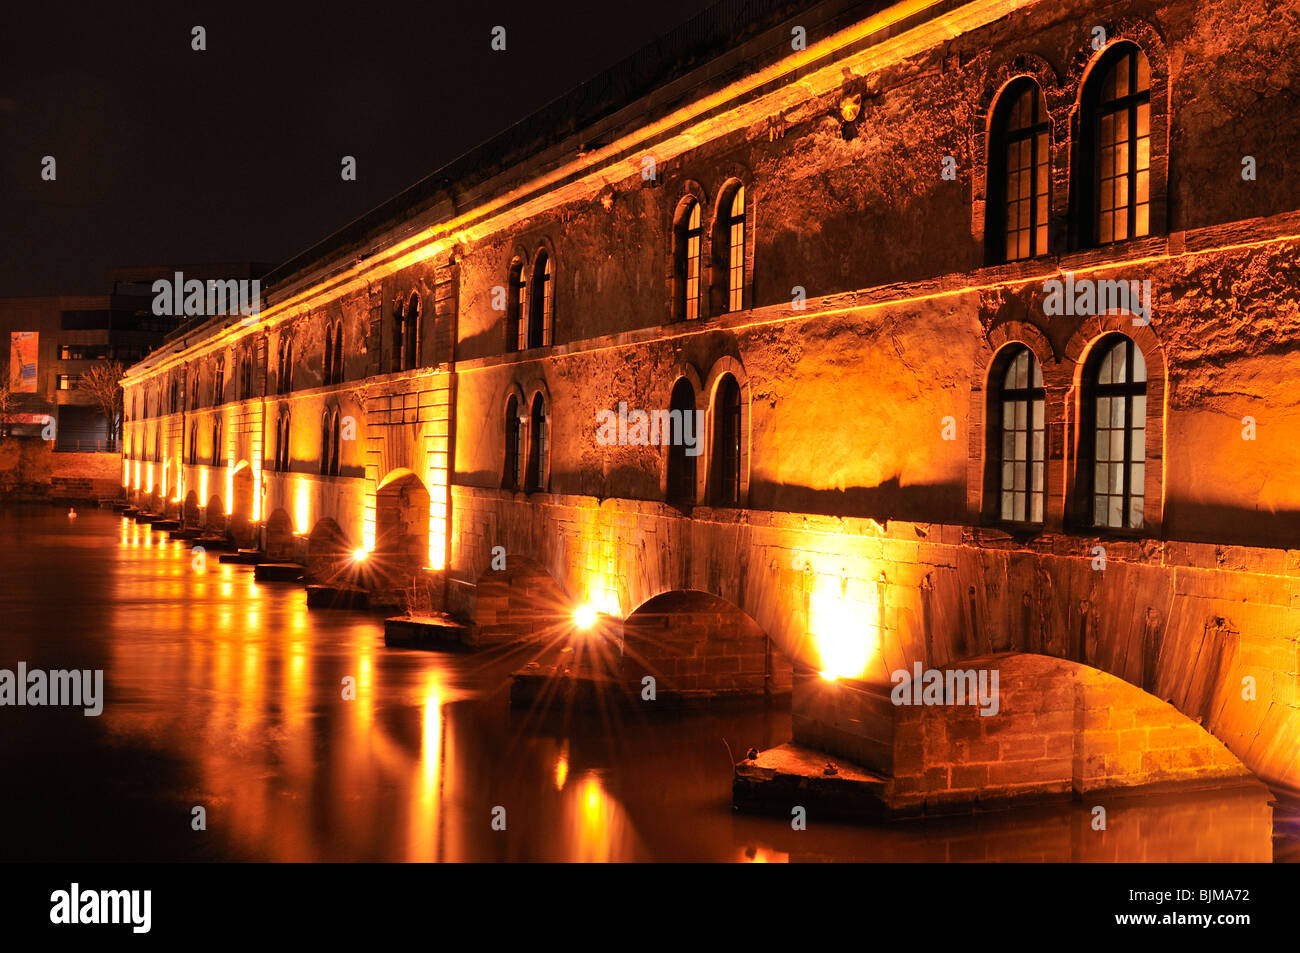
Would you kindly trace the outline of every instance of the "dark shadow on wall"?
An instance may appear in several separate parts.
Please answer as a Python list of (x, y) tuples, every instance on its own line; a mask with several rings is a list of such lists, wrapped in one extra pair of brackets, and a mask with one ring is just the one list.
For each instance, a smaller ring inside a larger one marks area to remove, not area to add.
[(842, 517), (871, 518), (883, 523), (889, 520), (958, 523), (965, 523), (966, 489), (964, 483), (926, 484), (901, 485), (896, 476), (874, 487), (849, 487), (842, 490), (819, 489), (789, 484), (761, 482), (750, 485), (749, 508), (782, 512), (805, 513)]
[(1162, 536), (1166, 539), (1191, 542), (1264, 547), (1295, 548), (1300, 545), (1300, 511), (1288, 510), (1277, 512), (1260, 509), (1182, 502), (1172, 499), (1165, 502)]

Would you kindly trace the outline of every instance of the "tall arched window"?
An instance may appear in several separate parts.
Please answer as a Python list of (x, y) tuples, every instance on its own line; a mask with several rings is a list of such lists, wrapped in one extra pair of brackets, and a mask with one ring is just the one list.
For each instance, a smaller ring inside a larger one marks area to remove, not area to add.
[(336, 407), (333, 413), (333, 452), (331, 464), (331, 474), (337, 476), (341, 473), (341, 411)]
[(189, 443), (187, 457), (187, 463), (192, 466), (197, 464), (198, 455), (197, 450), (198, 422), (192, 420), (189, 430)]
[(414, 370), (419, 364), (420, 330), (420, 300), (418, 294), (413, 293), (408, 301), (401, 331), (401, 352), (400, 370)]
[(675, 217), (673, 238), (674, 286), (673, 317), (677, 320), (692, 320), (698, 318), (700, 313), (700, 284), (702, 237), (702, 206), (694, 197), (687, 197), (679, 206)]
[(739, 384), (731, 374), (725, 374), (718, 383), (714, 398), (713, 421), (713, 440), (711, 454), (710, 491), (711, 503), (720, 506), (737, 506), (740, 500), (741, 470), (741, 398)]
[(524, 276), (524, 262), (517, 257), (512, 260), (508, 273), (507, 287), (506, 338), (507, 350), (514, 351), (524, 350), (527, 346), (527, 328), (524, 318), (526, 311), (526, 284)]
[(1089, 167), (1079, 185), (1089, 191), (1078, 212), (1090, 218), (1084, 232), (1089, 244), (1102, 245), (1150, 234), (1150, 72), (1147, 58), (1136, 45), (1124, 42), (1104, 53), (1087, 85), (1082, 102), (1085, 126), (1082, 144)]
[(333, 436), (332, 417), (330, 409), (326, 408), (322, 415), (321, 424), (321, 445), (319, 465), (319, 474), (324, 475), (329, 475), (334, 452), (332, 444)]
[(275, 462), (275, 470), (282, 472), (289, 471), (291, 431), (291, 413), (287, 408), (279, 417), (277, 428), (277, 450)]
[(991, 445), (989, 459), (995, 468), (990, 476), (998, 501), (997, 516), (1002, 521), (1018, 523), (1039, 523), (1043, 522), (1045, 487), (1045, 394), (1040, 366), (1033, 352), (1025, 345), (1015, 344), (1003, 350), (993, 364), (989, 392), (990, 399), (988, 432)]
[(332, 345), (333, 349), (332, 374), (331, 384), (342, 384), (345, 379), (345, 366), (343, 344), (343, 322), (341, 319), (335, 326)]
[(546, 490), (546, 460), (548, 445), (547, 422), (544, 398), (540, 392), (534, 395), (531, 407), (529, 427), (529, 440), (526, 481), (526, 490), (531, 493)]
[(322, 354), (322, 383), (327, 386), (334, 383), (334, 357), (335, 353), (334, 342), (334, 328), (332, 324), (327, 324), (325, 330)]
[(222, 465), (223, 461), (222, 456), (222, 440), (223, 430), (222, 421), (219, 417), (213, 425), (212, 434), (211, 465), (215, 467)]
[(1021, 77), (1012, 81), (1003, 92), (994, 109), (989, 148), (992, 221), (990, 248), (994, 261), (1012, 261), (1033, 258), (1047, 253), (1050, 185), (1050, 147), (1049, 120), (1043, 95), (1037, 83), (1029, 77)]
[(503, 489), (518, 490), (522, 487), (523, 435), (521, 412), (517, 398), (512, 395), (507, 402), (505, 422), (505, 463), (503, 473)]
[(223, 353), (217, 360), (214, 373), (214, 405), (219, 405), (224, 403), (225, 370), (225, 357)]
[(190, 409), (192, 410), (197, 408), (199, 404), (200, 378), (199, 366), (196, 363), (191, 370), (192, 377), (190, 391)]
[(292, 392), (293, 356), (293, 345), (291, 333), (285, 332), (280, 335), (277, 376), (278, 393), (285, 394)]
[(671, 439), (668, 450), (667, 473), (667, 502), (679, 505), (694, 504), (696, 492), (696, 455), (690, 454), (684, 438), (688, 432), (696, 443), (694, 449), (698, 450), (704, 435), (697, 431), (695, 412), (695, 391), (689, 380), (683, 377), (678, 379), (673, 388), (670, 400)]
[(241, 361), (240, 382), (240, 400), (247, 400), (253, 398), (253, 362), (251, 354), (245, 354)]
[(179, 411), (180, 407), (180, 383), (178, 378), (173, 377), (170, 390), (170, 400), (169, 413), (175, 413)]
[(1146, 369), (1143, 353), (1130, 338), (1116, 333), (1099, 342), (1085, 369), (1081, 422), (1082, 434), (1080, 460), (1084, 467), (1082, 484), (1090, 501), (1088, 513), (1090, 525), (1098, 528), (1141, 529), (1143, 522), (1145, 471)]
[(532, 285), (529, 292), (528, 348), (547, 346), (552, 342), (553, 314), (553, 286), (551, 256), (544, 250), (540, 250), (535, 259), (532, 271)]
[(712, 230), (712, 299), (717, 313), (738, 311), (744, 309), (745, 264), (745, 188), (738, 180), (731, 180), (722, 189), (719, 196), (718, 212)]

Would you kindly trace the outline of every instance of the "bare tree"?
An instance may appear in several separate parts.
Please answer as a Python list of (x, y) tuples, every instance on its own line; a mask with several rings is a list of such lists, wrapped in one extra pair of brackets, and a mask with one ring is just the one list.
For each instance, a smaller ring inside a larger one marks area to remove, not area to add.
[(108, 422), (108, 433), (110, 448), (116, 447), (121, 425), (124, 399), (120, 381), (125, 372), (125, 366), (120, 362), (115, 360), (95, 362), (81, 377), (80, 388), (89, 395), (100, 412)]

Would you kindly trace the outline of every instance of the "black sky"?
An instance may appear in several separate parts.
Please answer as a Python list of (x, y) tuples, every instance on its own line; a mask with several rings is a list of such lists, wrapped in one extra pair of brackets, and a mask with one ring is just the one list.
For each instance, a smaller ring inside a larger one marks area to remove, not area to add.
[[(710, 0), (655, 0), (654, 4), (598, 0), (389, 3), (272, 4), (108, 1), (95, 4), (27, 3), (0, 23), (0, 296), (107, 292), (104, 271), (114, 266), (285, 260), (447, 162), (707, 7)], [(342, 156), (356, 156), (358, 181), (340, 179)], [(41, 181), (41, 162), (47, 154), (57, 159), (57, 181)], [(490, 50), (491, 29), (507, 27), (507, 51)], [(191, 29), (206, 27), (207, 51), (191, 50)]]

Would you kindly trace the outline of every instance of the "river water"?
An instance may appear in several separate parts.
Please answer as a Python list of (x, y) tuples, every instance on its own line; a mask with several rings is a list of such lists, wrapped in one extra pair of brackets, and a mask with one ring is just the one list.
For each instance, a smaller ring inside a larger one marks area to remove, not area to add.
[[(385, 648), (380, 615), (306, 608), (301, 586), (254, 583), (251, 567), (221, 566), (213, 555), (197, 566), (187, 545), (105, 511), (12, 507), (1, 511), (0, 669), (103, 669), (106, 697), (102, 716), (86, 717), (79, 708), (0, 707), (1, 860), (243, 860), (574, 861), (687, 860), (762, 862), (802, 860), (1257, 861), (1300, 859), (1300, 810), (1246, 790), (1106, 798), (1107, 830), (1093, 831), (1090, 801), (962, 818), (856, 826), (809, 820), (807, 830), (793, 831), (788, 820), (737, 815), (730, 807), (730, 753), (789, 740), (788, 710), (656, 715), (511, 711), (507, 676), (528, 657), (518, 649), (475, 653), (436, 653)], [(355, 698), (344, 699), (345, 678), (355, 680)], [(206, 829), (194, 830), (199, 807)]]

